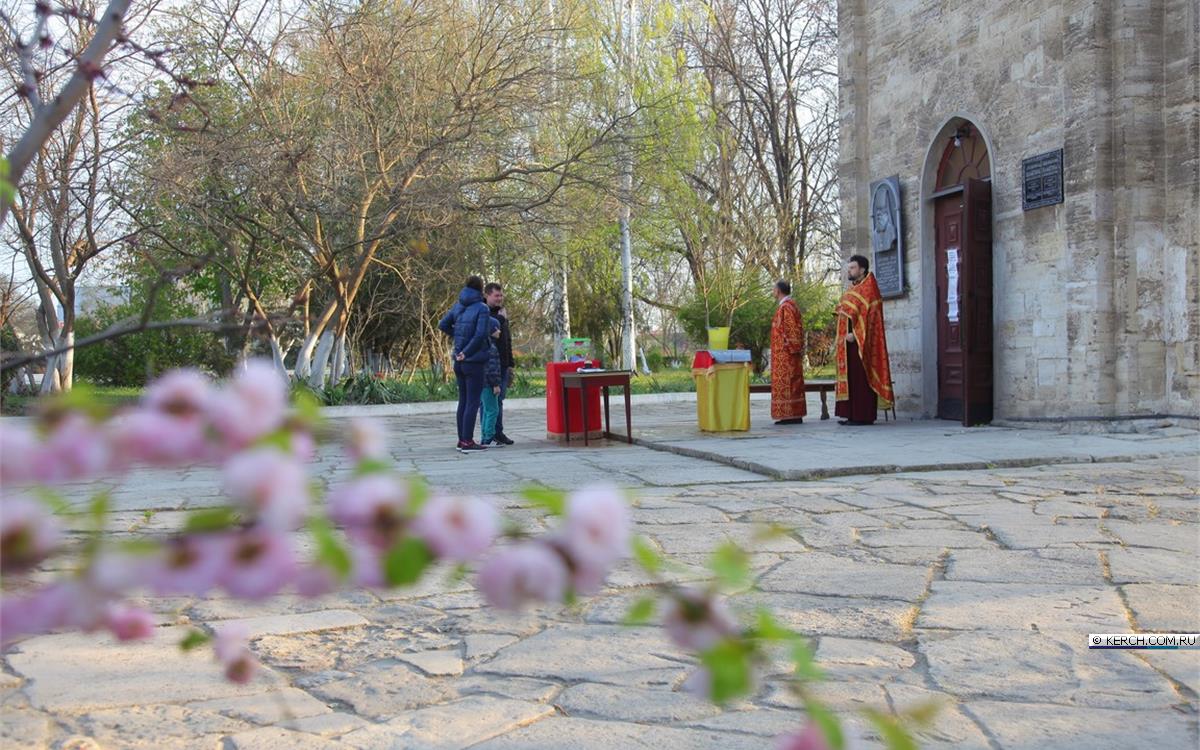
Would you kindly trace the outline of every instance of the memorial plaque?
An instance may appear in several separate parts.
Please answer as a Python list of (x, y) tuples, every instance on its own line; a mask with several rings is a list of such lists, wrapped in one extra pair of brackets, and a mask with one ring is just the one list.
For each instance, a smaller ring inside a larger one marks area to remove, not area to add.
[(903, 235), (900, 212), (900, 186), (898, 174), (870, 184), (870, 203), (872, 258), (871, 267), (883, 298), (902, 297), (905, 291), (903, 271), (904, 257), (903, 248)]
[(1059, 149), (1022, 160), (1023, 188), (1023, 209), (1027, 211), (1040, 207), (1062, 203), (1064, 199), (1063, 188), (1063, 150)]

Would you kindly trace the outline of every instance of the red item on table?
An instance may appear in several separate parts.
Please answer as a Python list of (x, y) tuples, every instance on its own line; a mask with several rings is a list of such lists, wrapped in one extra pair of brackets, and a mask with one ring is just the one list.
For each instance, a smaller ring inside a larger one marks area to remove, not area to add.
[[(562, 400), (563, 396), (561, 377), (562, 373), (575, 372), (583, 368), (600, 368), (600, 360), (590, 359), (576, 362), (551, 362), (546, 364), (546, 412), (547, 432), (553, 435), (564, 435)], [(593, 430), (602, 429), (601, 404), (600, 388), (589, 389), (587, 398), (588, 412), (588, 424)], [(568, 405), (569, 427), (572, 433), (582, 435), (583, 427), (583, 415), (577, 391), (572, 391)]]

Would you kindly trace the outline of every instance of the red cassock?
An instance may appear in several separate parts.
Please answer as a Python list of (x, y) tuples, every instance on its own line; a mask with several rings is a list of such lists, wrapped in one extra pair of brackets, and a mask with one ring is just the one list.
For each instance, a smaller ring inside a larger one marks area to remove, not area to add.
[(801, 418), (806, 415), (806, 395), (803, 369), (804, 335), (803, 323), (798, 306), (788, 297), (777, 306), (772, 323), (771, 336), (771, 382), (772, 386), (771, 415), (774, 420)]
[[(836, 356), (837, 376), (835, 391), (837, 402), (835, 412), (837, 416), (860, 422), (875, 422), (877, 408), (891, 408), (894, 400), (882, 310), (882, 298), (873, 274), (868, 273), (863, 281), (845, 291), (836, 309), (838, 317)], [(854, 333), (855, 341), (847, 342), (846, 337), (850, 331)]]

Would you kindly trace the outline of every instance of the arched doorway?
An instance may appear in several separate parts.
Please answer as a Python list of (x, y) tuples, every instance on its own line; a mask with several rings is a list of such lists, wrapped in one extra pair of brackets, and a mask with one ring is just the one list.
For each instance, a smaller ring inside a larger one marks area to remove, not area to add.
[(991, 161), (983, 136), (970, 121), (958, 120), (946, 133), (932, 193), (934, 224), (934, 288), (936, 307), (937, 398), (936, 417), (957, 420), (968, 426), (991, 422), (993, 415), (992, 252)]

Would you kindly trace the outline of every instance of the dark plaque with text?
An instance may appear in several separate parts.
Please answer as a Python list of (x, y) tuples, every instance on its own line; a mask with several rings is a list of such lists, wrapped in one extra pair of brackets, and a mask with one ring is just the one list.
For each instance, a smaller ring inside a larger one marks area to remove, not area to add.
[(1062, 203), (1064, 199), (1063, 192), (1063, 150), (1060, 149), (1037, 155), (1023, 160), (1023, 209), (1027, 211), (1040, 207)]
[(898, 174), (873, 182), (870, 186), (870, 211), (872, 258), (872, 268), (882, 296), (887, 299), (904, 295), (903, 254), (903, 235), (900, 210), (900, 186)]

